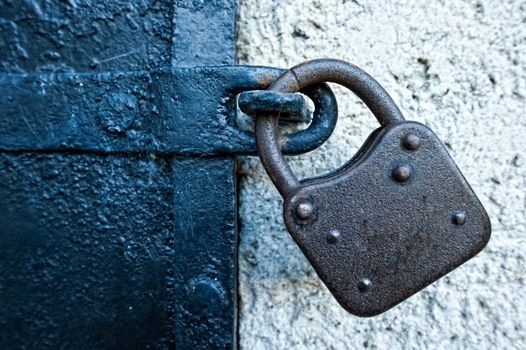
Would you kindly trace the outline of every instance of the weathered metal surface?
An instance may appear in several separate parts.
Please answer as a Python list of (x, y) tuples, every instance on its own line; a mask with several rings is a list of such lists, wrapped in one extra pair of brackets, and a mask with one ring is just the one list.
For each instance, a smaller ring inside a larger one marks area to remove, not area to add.
[[(235, 158), (230, 152), (228, 156), (211, 159), (202, 157), (186, 158), (172, 164), (174, 232), (174, 299), (172, 305), (174, 309), (174, 321), (167, 330), (173, 337), (170, 346), (174, 345), (176, 349), (237, 349), (237, 316), (238, 312), (237, 285), (237, 249), (238, 245)], [(236, 50), (236, 36), (235, 25), (237, 2), (233, 0), (196, 1), (192, 0), (171, 0), (174, 11), (172, 23), (171, 58), (172, 68), (179, 67), (235, 64)], [(185, 113), (187, 120), (202, 118), (199, 110)], [(205, 103), (207, 97), (193, 101), (198, 105)], [(188, 81), (188, 87), (197, 83)], [(224, 112), (224, 109), (218, 109), (216, 113)]]
[(247, 114), (255, 115), (258, 112), (266, 111), (269, 112), (276, 112), (280, 113), (280, 121), (292, 122), (302, 122), (307, 123), (311, 121), (311, 116), (308, 103), (302, 95), (297, 93), (285, 93), (267, 90), (243, 91), (238, 97), (238, 105), (241, 111)]
[[(181, 50), (184, 46), (174, 39), (173, 28), (180, 23), (173, 21), (174, 11), (178, 11), (177, 3), (193, 3), (193, 1), (177, 1), (175, 5), (173, 0), (150, 0), (134, 1), (124, 0), (90, 1), (85, 0), (65, 1), (44, 0), (40, 1), (2, 0), (0, 4), (1, 11), (0, 28), (0, 71), (14, 73), (45, 72), (77, 72), (132, 71), (156, 69), (171, 66), (172, 51)], [(225, 24), (232, 27), (235, 14), (235, 4), (230, 1), (222, 1), (230, 10), (225, 11), (226, 16), (230, 16), (230, 20), (222, 19), (226, 23), (213, 30), (218, 35), (227, 31), (231, 37), (235, 36), (234, 30), (225, 28)], [(217, 62), (233, 64), (233, 46), (223, 52), (223, 56)], [(216, 43), (221, 48), (235, 44), (234, 38), (222, 44)], [(214, 16), (210, 16), (208, 21), (213, 21)], [(199, 32), (195, 31), (197, 41)], [(180, 25), (188, 25), (184, 21)], [(217, 6), (210, 6), (217, 10)]]
[[(178, 344), (178, 348), (227, 348), (232, 345), (237, 316), (236, 305), (236, 216), (234, 159), (183, 159), (155, 156), (120, 157), (116, 156), (37, 154), (25, 153), (21, 155), (0, 154), (0, 199), (0, 237), (2, 273), (0, 277), (0, 310), (0, 348), (115, 348), (168, 348), (170, 344)], [(212, 281), (219, 291), (217, 297), (192, 286), (196, 281)]]
[[(190, 155), (256, 154), (254, 134), (238, 128), (235, 122), (235, 103), (237, 94), (247, 90), (265, 88), (284, 71), (276, 68), (237, 66), (218, 67), (179, 68), (149, 72), (81, 74), (74, 73), (7, 75), (0, 75), (0, 90), (4, 92), (0, 98), (0, 150), (11, 151), (66, 151), (107, 153), (126, 152), (142, 153), (153, 152)], [(325, 141), (331, 134), (336, 124), (337, 110), (335, 98), (327, 85), (319, 84), (304, 91), (318, 107), (308, 128), (295, 134), (282, 136), (284, 152), (294, 154), (305, 152), (313, 149)]]
[[(411, 122), (404, 122), (382, 128), (362, 156), (340, 173), (306, 185), (285, 200), (284, 208), (286, 225), (294, 238), (329, 289), (344, 308), (356, 315), (371, 316), (384, 312), (457, 267), (481, 251), (488, 241), (490, 234), (490, 222), (483, 207), (435, 135), (423, 125)], [(416, 151), (410, 151), (401, 147), (401, 140), (408, 134), (418, 135), (423, 144)], [(303, 200), (313, 206), (311, 215), (303, 220), (296, 212), (298, 204)]]
[(346, 310), (360, 316), (373, 316), (385, 311), (412, 295), (460, 265), (481, 251), (490, 238), (490, 221), (482, 205), (441, 143), (431, 130), (418, 123), (406, 121), (388, 94), (374, 79), (358, 68), (345, 62), (333, 60), (316, 60), (293, 68), (272, 84), (271, 90), (293, 92), (312, 83), (327, 81), (343, 84), (357, 94), (372, 111), (382, 126), (371, 134), (356, 156), (340, 169), (322, 177), (299, 182), (285, 162), (276, 141), (277, 116), (269, 114), (258, 114), (256, 133), (259, 153), (264, 166), (284, 198), (284, 217), (287, 228), (330, 291)]
[[(327, 81), (338, 83), (347, 87), (357, 94), (371, 110), (382, 125), (404, 120), (403, 116), (388, 94), (373, 78), (356, 66), (338, 60), (326, 59), (320, 59), (307, 62), (294, 67), (273, 82), (268, 90), (284, 92), (296, 92), (311, 85)], [(283, 197), (286, 197), (297, 189), (299, 185), (298, 180), (287, 164), (280, 149), (281, 145), (277, 131), (278, 114), (265, 112), (259, 112), (256, 118), (256, 141), (258, 153), (264, 166), (273, 182)]]
[(172, 163), (174, 233), (173, 248), (176, 264), (174, 264), (174, 296), (177, 301), (174, 305), (175, 323), (174, 332), (176, 349), (227, 349), (236, 348), (237, 324), (237, 202), (235, 166), (235, 158), (213, 158), (205, 159), (191, 158), (178, 160)]
[[(236, 68), (215, 69), (179, 67), (234, 64), (236, 1), (122, 1), (0, 1), (1, 142), (0, 161), (0, 337), (1, 349), (149, 349), (235, 349), (237, 342), (236, 262), (237, 253), (235, 161), (225, 140), (230, 134), (207, 138), (221, 145), (200, 144), (199, 132), (209, 130), (203, 121), (212, 117), (211, 131), (227, 119), (220, 97), (191, 99), (196, 87), (219, 93)], [(194, 119), (202, 121), (175, 133), (175, 122), (190, 125)], [(208, 108), (203, 116), (199, 107), (183, 112), (193, 102)], [(212, 148), (215, 155), (224, 152), (224, 157), (202, 157)], [(169, 131), (152, 138), (146, 134), (164, 129)], [(173, 155), (187, 152), (199, 156), (180, 158)], [(209, 88), (198, 83), (201, 79), (209, 82)], [(245, 145), (241, 140), (232, 149)]]
[[(24, 153), (19, 155), (0, 154), (0, 263), (3, 269), (0, 278), (0, 349), (48, 349), (67, 348), (82, 349), (105, 348), (167, 348), (173, 341), (172, 324), (176, 318), (174, 302), (177, 298), (175, 284), (176, 248), (178, 237), (174, 224), (179, 218), (174, 218), (174, 188), (171, 169), (179, 163), (170, 158), (142, 156), (128, 157), (85, 155), (68, 155)], [(185, 191), (184, 185), (180, 184), (175, 190)]]
[(172, 4), (174, 13), (173, 17), (171, 54), (172, 66), (186, 67), (228, 65), (234, 64), (236, 59), (236, 16), (237, 2), (230, 0), (172, 0), (167, 2)]

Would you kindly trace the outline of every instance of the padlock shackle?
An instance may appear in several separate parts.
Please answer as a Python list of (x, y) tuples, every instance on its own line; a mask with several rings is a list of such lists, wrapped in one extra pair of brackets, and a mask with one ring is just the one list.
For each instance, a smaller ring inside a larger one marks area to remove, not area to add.
[[(337, 83), (346, 87), (358, 96), (372, 112), (380, 124), (384, 126), (394, 123), (404, 121), (404, 117), (390, 96), (380, 84), (367, 73), (356, 66), (344, 61), (332, 59), (318, 59), (302, 63), (286, 71), (274, 81), (269, 90), (284, 92), (296, 92), (303, 88), (316, 83), (328, 82)], [(279, 114), (273, 113), (256, 113), (256, 123), (255, 130), (257, 150), (263, 165), (266, 171), (284, 199), (295, 192), (301, 186), (299, 181), (286, 162), (281, 151), (277, 130)]]

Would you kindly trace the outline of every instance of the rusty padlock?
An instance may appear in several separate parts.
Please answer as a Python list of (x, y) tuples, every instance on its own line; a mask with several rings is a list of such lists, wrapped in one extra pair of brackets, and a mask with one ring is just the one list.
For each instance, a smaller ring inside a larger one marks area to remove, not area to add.
[(385, 90), (366, 72), (347, 62), (329, 59), (307, 61), (283, 73), (268, 89), (276, 91), (295, 92), (307, 86), (322, 82), (334, 82), (349, 88), (367, 105), (382, 126), (374, 131), (354, 157), (343, 167), (323, 177), (298, 181), (281, 154), (277, 130), (278, 114), (257, 113), (256, 134), (259, 156), (268, 174), (284, 199), (284, 217), (287, 228), (322, 280), (340, 304), (348, 311), (359, 316), (372, 316), (384, 312), (456, 268), (482, 250), (490, 238), (491, 228), (488, 215), (473, 191), (436, 135), (427, 127), (419, 123), (405, 120), (397, 106)]

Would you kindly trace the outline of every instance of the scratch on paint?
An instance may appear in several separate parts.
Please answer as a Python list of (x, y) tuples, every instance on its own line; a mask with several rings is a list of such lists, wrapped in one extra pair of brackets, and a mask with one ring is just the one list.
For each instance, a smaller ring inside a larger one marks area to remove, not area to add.
[(27, 119), (25, 114), (26, 114), (21, 106), (18, 107), (23, 120), (27, 128), (35, 138), (37, 138), (41, 143), (42, 141), (42, 140), (39, 135), (37, 135), (30, 125)]

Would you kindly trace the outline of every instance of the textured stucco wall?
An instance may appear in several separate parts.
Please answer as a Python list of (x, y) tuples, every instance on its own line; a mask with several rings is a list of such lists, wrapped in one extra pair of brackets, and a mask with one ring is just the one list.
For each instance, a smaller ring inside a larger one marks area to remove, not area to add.
[[(493, 224), (493, 235), (489, 245), (479, 256), (402, 304), (379, 317), (363, 319), (349, 315), (338, 306), (287, 233), (283, 224), (281, 199), (256, 158), (242, 159), (241, 209), (240, 284), (241, 304), (240, 339), (241, 349), (350, 349), (355, 348), (526, 349), (526, 290), (525, 286), (526, 232), (526, 109), (525, 105), (526, 25), (526, 4), (525, 0), (425, 1), (310, 0), (306, 1), (239, 0), (239, 63), (288, 67), (306, 60), (326, 56), (348, 60), (367, 70), (388, 90), (407, 118), (419, 121), (431, 127), (448, 147), (450, 152), (488, 211)], [(356, 97), (338, 87), (337, 93), (340, 109), (340, 119), (335, 132), (326, 144), (314, 152), (289, 160), (300, 178), (332, 170), (348, 160), (376, 125), (375, 120)]]

